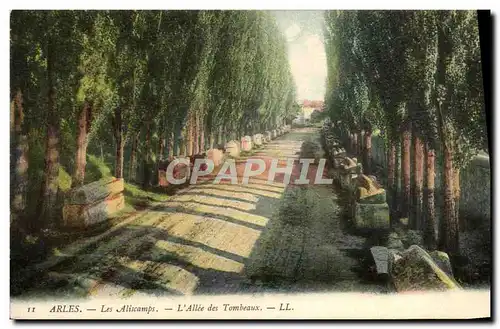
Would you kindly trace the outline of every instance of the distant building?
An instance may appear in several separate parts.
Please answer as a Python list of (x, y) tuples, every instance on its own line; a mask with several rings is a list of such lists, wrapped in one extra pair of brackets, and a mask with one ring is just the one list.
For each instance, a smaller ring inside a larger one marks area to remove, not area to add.
[(322, 112), (324, 109), (324, 103), (325, 102), (316, 100), (317, 101), (306, 100), (304, 100), (298, 104), (302, 105), (301, 106), (301, 111), (297, 117), (295, 118), (293, 122), (297, 124), (303, 124), (307, 123), (310, 119), (311, 118), (311, 114), (316, 110)]

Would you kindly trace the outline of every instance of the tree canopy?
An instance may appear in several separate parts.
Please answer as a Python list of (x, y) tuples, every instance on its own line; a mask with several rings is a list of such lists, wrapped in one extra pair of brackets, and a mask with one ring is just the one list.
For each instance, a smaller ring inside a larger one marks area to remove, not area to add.
[[(296, 112), (295, 86), (288, 61), (286, 41), (272, 14), (264, 11), (148, 11), (131, 10), (127, 11), (13, 11), (11, 15), (11, 109), (23, 109), (22, 133), (27, 135), (29, 167), (28, 173), (30, 196), (41, 194), (41, 200), (55, 200), (61, 179), (60, 173), (71, 175), (73, 187), (99, 178), (86, 173), (87, 149), (109, 165), (117, 178), (124, 177), (124, 167), (133, 173), (129, 176), (150, 184), (153, 163), (173, 155), (193, 155), (232, 138), (276, 128)], [(36, 207), (28, 205), (28, 212), (34, 213)], [(137, 169), (138, 158), (143, 160)]]
[[(409, 217), (412, 228), (423, 228), (422, 203), (424, 173), (427, 192), (425, 207), (428, 211), (426, 222), (428, 232), (432, 232), (434, 223), (434, 154), (439, 168), (443, 173), (443, 217), (440, 221), (440, 237), (443, 248), (455, 254), (458, 249), (458, 217), (457, 212), (460, 195), (459, 173), (479, 151), (488, 151), (481, 59), (477, 15), (475, 11), (425, 11), (328, 11), (325, 15), (325, 46), (328, 66), (326, 104), (326, 109), (335, 127), (349, 145), (363, 144), (365, 158), (369, 159), (371, 130), (381, 129), (388, 151), (387, 181), (392, 197), (392, 208), (394, 216)], [(408, 214), (408, 206), (421, 208), (413, 209)], [(401, 172), (401, 184), (397, 183)], [(423, 165), (424, 157), (426, 162), (425, 171)], [(370, 167), (366, 160), (363, 166)], [(361, 140), (363, 133), (365, 141)]]

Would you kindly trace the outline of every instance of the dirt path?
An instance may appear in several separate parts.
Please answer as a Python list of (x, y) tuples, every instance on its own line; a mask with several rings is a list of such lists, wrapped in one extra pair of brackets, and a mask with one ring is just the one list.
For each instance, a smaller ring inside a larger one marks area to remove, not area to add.
[[(52, 267), (24, 297), (50, 296), (57, 297), (128, 297), (142, 295), (173, 295), (256, 293), (272, 290), (287, 291), (336, 289), (349, 290), (360, 281), (353, 269), (357, 261), (348, 252), (363, 249), (364, 238), (343, 235), (339, 226), (339, 210), (331, 186), (308, 187), (317, 197), (320, 207), (309, 209), (318, 214), (315, 220), (296, 225), (289, 225), (277, 219), (286, 187), (281, 183), (266, 184), (267, 172), (251, 180), (248, 185), (217, 184), (205, 183), (191, 186), (182, 192), (144, 212), (106, 237), (88, 246), (83, 250)], [(277, 158), (298, 158), (302, 141), (317, 135), (317, 130), (303, 129), (293, 131), (273, 141), (251, 156), (264, 159)], [(243, 164), (239, 161), (237, 165), (239, 173)], [(286, 191), (298, 188), (289, 186)]]

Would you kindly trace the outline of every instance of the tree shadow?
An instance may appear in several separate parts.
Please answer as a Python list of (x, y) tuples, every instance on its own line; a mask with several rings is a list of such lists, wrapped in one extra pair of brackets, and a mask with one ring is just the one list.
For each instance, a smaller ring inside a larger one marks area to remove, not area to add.
[[(240, 225), (254, 230), (261, 231), (263, 226), (245, 221), (221, 214), (217, 214), (210, 212), (203, 212), (189, 208), (180, 206), (173, 208), (162, 206), (157, 206), (152, 208), (152, 210), (161, 211), (167, 213), (183, 213), (198, 216), (205, 216), (211, 218), (222, 220), (230, 223)], [(243, 211), (237, 210), (242, 213), (247, 213)], [(222, 213), (223, 213), (223, 207), (221, 209)]]
[[(135, 226), (131, 224), (118, 229), (109, 235), (87, 246), (76, 255), (69, 257), (61, 257), (60, 263), (45, 271), (32, 274), (29, 281), (17, 283), (15, 289), (11, 289), (14, 296), (29, 293), (37, 290), (48, 294), (60, 292), (63, 296), (86, 295), (90, 294), (91, 288), (82, 287), (78, 280), (52, 279), (48, 271), (63, 274), (63, 276), (85, 278), (123, 289), (142, 291), (156, 291), (156, 294), (179, 294), (179, 292), (168, 288), (168, 281), (158, 285), (152, 276), (144, 271), (127, 267), (115, 260), (125, 258), (131, 261), (154, 261), (181, 267), (198, 277), (199, 281), (193, 293), (216, 293), (221, 290), (231, 289), (233, 293), (245, 285), (243, 276), (239, 273), (230, 272), (208, 268), (202, 268), (193, 264), (177, 254), (159, 250), (149, 240), (144, 242), (142, 246), (133, 250), (127, 249), (127, 244), (114, 247), (107, 251), (111, 256), (102, 255), (103, 246), (111, 245), (124, 236), (126, 241), (132, 242), (147, 236), (157, 241), (163, 240), (199, 249), (211, 254), (240, 263), (244, 267), (247, 261), (245, 257), (198, 242), (172, 235), (166, 230), (153, 226)], [(168, 201), (163, 204), (149, 208), (153, 211), (165, 212), (167, 218), (171, 214), (180, 212), (210, 218), (218, 219), (262, 232), (263, 226), (239, 220), (225, 215), (226, 210), (222, 206), (219, 214), (209, 214), (192, 209), (180, 207), (168, 208)], [(268, 203), (277, 202), (276, 198), (269, 198), (259, 195), (254, 209), (247, 211), (237, 210), (244, 214), (254, 214), (271, 213)], [(148, 251), (163, 255), (163, 257), (154, 259), (147, 256)], [(187, 191), (185, 195), (198, 195), (200, 194)], [(234, 201), (241, 201), (236, 198), (223, 198)]]
[[(122, 298), (132, 289), (131, 296), (135, 291), (158, 295), (181, 295), (187, 293), (168, 286), (171, 282), (170, 275), (162, 276), (161, 265), (175, 266), (192, 274), (189, 278), (196, 281), (196, 287), (187, 294), (202, 293), (219, 293), (229, 289), (233, 292), (237, 292), (244, 278), (238, 273), (211, 268), (204, 268), (188, 260), (180, 254), (157, 247), (157, 241), (169, 241), (181, 246), (189, 246), (224, 259), (228, 259), (243, 265), (246, 261), (245, 257), (198, 242), (172, 235), (166, 230), (151, 226), (136, 228), (127, 226), (116, 231), (104, 241), (100, 241), (97, 245), (71, 257), (64, 258), (61, 262), (48, 271), (38, 273), (21, 289), (12, 295), (30, 294), (36, 292), (41, 296), (56, 295), (69, 298), (88, 296), (92, 295), (92, 290), (99, 289), (99, 286), (116, 287), (123, 290)], [(96, 253), (97, 249), (125, 236), (131, 236), (132, 240), (143, 239), (140, 247), (135, 249), (127, 245), (119, 244), (110, 248), (103, 254)], [(134, 268), (123, 263), (142, 264), (141, 268)], [(82, 284), (81, 281), (96, 281), (95, 285)], [(59, 274), (55, 279), (53, 273)]]
[[(252, 261), (252, 255), (262, 249), (262, 237), (269, 229), (268, 224), (274, 220), (273, 215), (282, 200), (253, 193), (258, 198), (255, 202), (237, 198), (189, 190), (181, 191), (178, 195), (209, 196), (229, 201), (253, 203), (256, 208), (246, 211), (232, 207), (219, 207), (218, 214), (208, 213), (187, 207), (169, 207), (167, 202), (148, 209), (162, 213), (155, 223), (127, 225), (118, 229), (108, 236), (88, 246), (75, 255), (61, 259), (60, 263), (50, 268), (51, 272), (61, 273), (71, 278), (83, 278), (98, 282), (97, 286), (88, 286), (77, 280), (52, 280), (48, 270), (37, 274), (20, 292), (25, 292), (39, 290), (48, 295), (55, 289), (65, 291), (68, 296), (77, 293), (81, 296), (86, 296), (101, 286), (117, 287), (117, 289), (164, 295), (240, 293), (259, 290), (257, 286), (247, 283), (244, 270)], [(186, 214), (198, 216), (204, 216), (206, 220), (217, 219), (232, 223), (244, 228), (258, 231), (258, 237), (251, 245), (248, 257), (195, 240), (196, 231), (191, 230), (173, 235), (168, 218), (173, 214)], [(244, 215), (256, 215), (264, 217), (269, 220), (263, 225), (259, 225), (234, 218), (228, 215), (228, 208), (239, 211)], [(363, 262), (367, 248), (352, 250), (345, 250), (351, 257), (360, 259), (359, 273), (366, 267)], [(215, 262), (210, 261), (204, 262), (203, 257), (231, 264), (234, 267), (217, 266)], [(330, 234), (334, 226), (324, 225), (321, 233)], [(175, 280), (180, 274), (184, 275), (182, 285), (176, 286), (179, 282)], [(280, 244), (286, 243), (278, 233), (274, 238)], [(215, 207), (214, 205), (202, 200), (194, 203)], [(251, 183), (247, 191), (242, 189), (241, 193), (252, 193)], [(171, 247), (162, 248), (164, 243)], [(192, 256), (192, 252), (201, 257)]]
[(198, 190), (202, 190), (206, 189), (213, 190), (230, 191), (231, 187), (235, 186), (239, 189), (236, 192), (248, 193), (258, 197), (266, 196), (266, 193), (279, 194), (283, 191), (277, 191), (272, 189), (281, 189), (278, 187), (269, 186), (267, 189), (263, 187), (267, 184), (257, 184), (254, 182), (247, 184), (209, 184), (211, 185), (204, 184), (197, 187)]
[[(49, 270), (69, 274), (95, 278), (113, 285), (120, 286), (130, 290), (142, 286), (146, 289), (155, 289), (168, 294), (169, 290), (157, 284), (148, 285), (144, 282), (149, 281), (147, 275), (132, 269), (125, 270), (122, 265), (116, 264), (111, 272), (106, 272), (100, 262), (100, 258), (97, 254), (95, 259), (91, 259), (81, 264), (81, 257), (92, 258), (93, 254), (97, 253), (100, 246), (111, 243), (115, 239), (121, 236), (128, 236), (131, 241), (139, 238), (147, 232), (158, 240), (165, 239), (176, 243), (198, 248), (210, 253), (244, 264), (246, 258), (221, 250), (217, 250), (209, 246), (177, 237), (170, 236), (167, 231), (153, 227), (139, 228), (128, 225), (117, 230), (108, 236), (85, 247), (79, 254), (72, 257), (61, 257), (61, 262)], [(220, 214), (207, 213), (183, 207), (169, 208), (168, 201), (161, 205), (149, 208), (153, 211), (159, 211), (168, 214), (180, 212), (200, 216), (206, 216), (239, 225), (254, 230), (261, 231), (263, 226), (226, 216), (227, 211), (224, 207), (220, 207)], [(47, 291), (60, 284), (49, 278), (46, 271), (38, 273), (32, 273), (26, 277), (30, 280), (11, 280), (11, 295), (20, 295), (37, 287)], [(243, 214), (258, 214), (270, 212), (268, 203), (277, 200), (257, 195), (258, 199), (253, 210), (249, 211), (237, 210)], [(89, 237), (107, 230), (111, 226), (109, 222), (101, 224), (85, 230), (74, 233), (72, 237)], [(237, 278), (241, 279), (241, 275), (230, 273), (221, 273), (225, 271), (210, 270), (211, 275), (207, 274), (208, 269), (199, 269), (197, 273), (202, 273), (205, 278), (213, 276), (220, 282), (221, 278), (230, 277), (233, 281)], [(18, 262), (11, 263), (17, 272), (23, 274), (26, 270), (19, 265), (30, 265), (34, 260), (41, 261), (44, 257), (33, 257), (33, 255), (25, 255), (26, 260), (24, 263)], [(119, 248), (115, 255), (144, 261), (144, 257), (139, 254), (119, 252)], [(176, 256), (172, 254), (168, 261), (181, 265), (188, 265)], [(224, 197), (217, 195), (215, 197), (232, 201), (245, 201), (236, 198)], [(203, 291), (209, 291), (209, 283), (203, 283)], [(183, 195), (201, 195), (188, 191)], [(123, 275), (108, 275), (112, 273), (127, 273)], [(153, 200), (150, 198), (145, 198), (149, 202)], [(213, 208), (214, 204), (207, 204)], [(138, 279), (129, 279), (134, 277)]]
[[(203, 196), (212, 197), (224, 200), (240, 202), (250, 203), (252, 202), (242, 197), (238, 197), (230, 196), (219, 195), (215, 193), (212, 193), (204, 191), (197, 190), (195, 191), (189, 191), (183, 194), (184, 195)], [(236, 191), (233, 193), (238, 193), (253, 194), (245, 191)], [(231, 192), (229, 191), (224, 191), (227, 192)]]
[(358, 235), (365, 237), (364, 245), (360, 248), (348, 248), (340, 249), (343, 251), (350, 257), (357, 260), (357, 264), (350, 269), (357, 274), (362, 283), (369, 284), (379, 285), (387, 282), (387, 276), (379, 275), (376, 270), (375, 262), (371, 253), (370, 248), (374, 246), (382, 246), (386, 245), (388, 236), (388, 231), (384, 230), (358, 230)]

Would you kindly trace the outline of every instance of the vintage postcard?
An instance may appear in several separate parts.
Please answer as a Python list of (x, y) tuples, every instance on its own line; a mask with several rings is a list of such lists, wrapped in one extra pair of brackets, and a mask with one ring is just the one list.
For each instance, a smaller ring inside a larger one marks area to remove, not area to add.
[(489, 71), (491, 20), (489, 11), (457, 10), (316, 10), (13, 10), (10, 15), (10, 265), (11, 319), (389, 319), (491, 319), (492, 236), (491, 231), (491, 176), (488, 122), (491, 114)]

